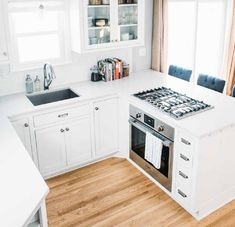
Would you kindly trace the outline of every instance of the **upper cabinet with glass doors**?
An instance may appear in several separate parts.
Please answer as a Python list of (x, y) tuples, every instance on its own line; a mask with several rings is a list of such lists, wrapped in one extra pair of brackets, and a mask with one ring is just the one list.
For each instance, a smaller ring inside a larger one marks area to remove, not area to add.
[(129, 47), (143, 45), (144, 43), (144, 22), (145, 0), (84, 0), (79, 2), (79, 0), (72, 0), (70, 8), (70, 19), (71, 29), (72, 49), (76, 52), (86, 52), (96, 50), (120, 47)]

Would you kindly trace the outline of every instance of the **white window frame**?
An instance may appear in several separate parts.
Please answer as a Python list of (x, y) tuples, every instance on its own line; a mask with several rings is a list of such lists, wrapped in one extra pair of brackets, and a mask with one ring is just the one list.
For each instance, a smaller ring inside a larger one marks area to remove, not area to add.
[[(193, 58), (192, 77), (191, 82), (193, 83), (197, 83), (197, 78), (198, 78), (196, 74), (196, 69), (197, 61), (196, 63), (197, 51), (197, 36), (198, 30), (198, 18), (199, 2), (203, 2), (201, 1), (207, 2), (211, 2), (211, 0), (167, 0), (170, 2), (195, 2), (196, 5), (195, 10), (195, 19), (194, 17), (195, 22), (193, 26), (194, 26), (194, 49)], [(231, 11), (230, 9), (232, 4), (231, 1), (232, 0), (225, 0), (225, 7), (224, 11), (225, 13), (224, 17), (225, 17), (224, 29), (225, 37), (222, 44), (223, 48), (221, 46), (220, 58), (223, 59), (223, 60), (221, 63), (221, 67), (220, 74), (223, 75), (223, 72), (224, 60), (226, 53), (225, 55), (227, 44), (227, 36), (228, 26), (229, 26), (227, 22), (231, 17), (231, 13), (227, 13)], [(226, 16), (226, 13), (230, 14)], [(220, 1), (218, 0), (212, 0), (215, 1)], [(226, 78), (221, 78), (224, 79)]]
[[(29, 70), (38, 69), (42, 68), (43, 64), (47, 62), (54, 65), (62, 65), (71, 63), (71, 45), (70, 40), (69, 17), (69, 6), (67, 0), (59, 0), (62, 1), (65, 7), (63, 10), (65, 10), (65, 21), (63, 26), (59, 26), (60, 27), (59, 31), (39, 32), (35, 32), (24, 34), (15, 34), (14, 24), (9, 13), (14, 12), (22, 12), (22, 10), (17, 8), (13, 8), (9, 9), (8, 4), (6, 3), (5, 8), (6, 6), (7, 12), (8, 32), (9, 40), (9, 44), (8, 42), (9, 48), (10, 68), (11, 72), (15, 72)], [(59, 32), (61, 51), (61, 57), (57, 59), (50, 59), (50, 58), (37, 61), (32, 61), (28, 63), (19, 63), (19, 56), (17, 44), (17, 37), (26, 37), (32, 35), (37, 35), (54, 34), (58, 34)], [(35, 1), (33, 0), (20, 0), (23, 2)], [(31, 12), (36, 9), (32, 8), (27, 9)], [(11, 2), (17, 2), (17, 0), (11, 0), (7, 2)], [(52, 11), (56, 9), (56, 7), (52, 7)], [(47, 7), (47, 10), (50, 10), (50, 7)], [(62, 9), (59, 6), (58, 9)], [(25, 8), (24, 11), (28, 11)], [(54, 0), (49, 0), (52, 1)], [(62, 25), (62, 21), (61, 24)]]

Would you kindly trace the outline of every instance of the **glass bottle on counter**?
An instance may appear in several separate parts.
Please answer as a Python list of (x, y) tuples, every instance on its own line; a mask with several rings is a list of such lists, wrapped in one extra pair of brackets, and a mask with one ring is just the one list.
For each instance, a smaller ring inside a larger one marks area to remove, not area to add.
[(123, 77), (128, 77), (130, 72), (130, 68), (129, 63), (128, 65), (125, 61), (123, 64)]
[(37, 75), (35, 80), (34, 81), (34, 90), (35, 92), (39, 92), (41, 89), (41, 82), (38, 75)]
[(26, 87), (26, 93), (31, 94), (29, 93), (33, 93), (33, 81), (30, 76), (31, 75), (26, 75), (25, 85)]

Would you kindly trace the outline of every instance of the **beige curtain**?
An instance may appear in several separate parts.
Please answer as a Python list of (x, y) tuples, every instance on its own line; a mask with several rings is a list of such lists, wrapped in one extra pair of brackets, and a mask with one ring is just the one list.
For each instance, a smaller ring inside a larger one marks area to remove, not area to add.
[(154, 4), (153, 15), (153, 29), (152, 58), (152, 69), (161, 72), (167, 72), (167, 31), (168, 19), (167, 21), (168, 15), (167, 16), (168, 9), (167, 5), (168, 0), (153, 0)]
[(230, 95), (231, 95), (233, 86), (235, 85), (235, 0), (233, 2), (233, 11), (232, 22), (230, 38), (228, 53), (228, 60), (226, 66), (227, 84), (227, 94)]

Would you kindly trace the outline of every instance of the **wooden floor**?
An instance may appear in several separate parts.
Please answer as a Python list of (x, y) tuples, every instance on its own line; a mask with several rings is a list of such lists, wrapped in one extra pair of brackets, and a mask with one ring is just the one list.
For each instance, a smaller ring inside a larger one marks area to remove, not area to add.
[(75, 226), (98, 226), (102, 227), (109, 226), (142, 226), (140, 227), (155, 226), (157, 227), (166, 226), (178, 227), (197, 226), (230, 227), (235, 226), (235, 200), (206, 218), (202, 222), (198, 222), (174, 201), (126, 160), (117, 158), (111, 158), (49, 180), (47, 182), (50, 188), (50, 192), (47, 201), (47, 207), (49, 226), (53, 226), (58, 227), (62, 226), (66, 227)]

